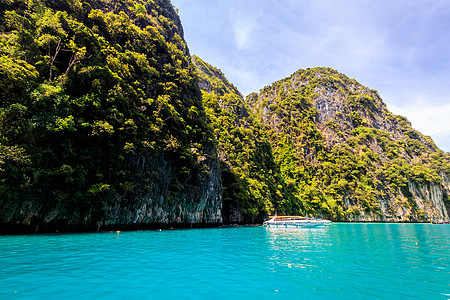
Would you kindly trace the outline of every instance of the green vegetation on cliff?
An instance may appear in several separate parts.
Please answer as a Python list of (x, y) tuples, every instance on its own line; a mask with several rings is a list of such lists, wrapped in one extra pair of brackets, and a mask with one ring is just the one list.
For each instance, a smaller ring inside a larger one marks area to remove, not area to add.
[(376, 92), (329, 68), (317, 68), (298, 71), (291, 76), (248, 96), (245, 102), (220, 71), (194, 56), (193, 61), (197, 69), (208, 119), (215, 132), (221, 165), (224, 196), (224, 221), (252, 222), (273, 213), (321, 216), (337, 220), (416, 221), (434, 220), (446, 216), (444, 204), (441, 208), (431, 202), (437, 199), (418, 187), (437, 188), (445, 196), (448, 192), (448, 176), (450, 169), (450, 156), (439, 150), (430, 139), (415, 131), (404, 117), (392, 115)]
[(448, 218), (450, 187), (450, 154), (440, 151), (431, 139), (414, 130), (406, 118), (390, 114), (378, 93), (329, 68), (302, 69), (288, 77), (243, 98), (238, 89), (227, 80), (222, 72), (195, 56), (190, 57), (179, 19), (169, 0), (66, 0), (56, 1), (34, 0), (9, 0), (0, 2), (0, 227), (51, 225), (53, 229), (61, 225), (89, 228), (112, 225), (221, 223), (248, 222), (258, 222), (272, 213), (320, 216), (340, 220), (385, 221), (427, 221)]
[[(0, 4), (0, 186), (0, 212), (7, 214), (17, 199), (36, 201), (43, 212), (71, 202), (80, 219), (93, 207), (101, 207), (105, 201), (116, 201), (120, 198), (132, 202), (137, 193), (142, 194), (163, 176), (169, 177), (169, 193), (160, 196), (174, 198), (188, 186), (198, 186), (201, 179), (209, 173), (207, 162), (215, 157), (212, 131), (207, 125), (200, 92), (193, 71), (179, 20), (169, 0), (136, 0), (42, 1), (7, 0)], [(153, 174), (141, 174), (145, 169), (137, 170), (133, 165), (136, 157), (162, 157), (170, 163), (166, 170)]]
[(218, 144), (218, 152), (221, 168), (221, 176), (223, 188), (223, 218), (225, 223), (242, 222), (250, 222), (261, 221), (274, 210), (274, 203), (282, 203), (284, 199), (283, 194), (287, 194), (286, 188), (280, 176), (266, 132), (267, 128), (260, 123), (253, 114), (249, 113), (249, 108), (244, 102), (241, 95), (233, 85), (228, 82), (222, 72), (194, 55), (193, 61), (197, 68), (200, 85), (203, 90), (203, 100), (208, 120), (214, 131)]
[(197, 74), (199, 81), (199, 85), (202, 90), (208, 93), (214, 93), (222, 96), (226, 94), (233, 94), (239, 98), (243, 99), (243, 97), (239, 90), (231, 83), (227, 79), (223, 73), (218, 69), (203, 61), (202, 59), (195, 55), (192, 56), (192, 61), (198, 70)]
[(248, 103), (263, 122), (271, 127), (269, 135), (275, 159), (281, 170), (281, 175), (300, 206), (300, 210), (289, 212), (324, 216), (339, 220), (353, 220), (362, 215), (363, 219), (401, 221), (422, 221), (435, 218), (439, 215), (431, 203), (419, 204), (413, 196), (411, 189), (414, 184), (431, 186), (438, 185), (440, 190), (446, 193), (447, 186), (444, 180), (450, 173), (450, 156), (437, 148), (429, 137), (425, 137), (413, 129), (410, 124), (404, 117), (392, 115), (387, 109), (376, 91), (368, 89), (346, 76), (328, 68), (315, 68), (298, 71), (289, 77), (264, 88), (259, 94), (250, 95), (247, 99)]

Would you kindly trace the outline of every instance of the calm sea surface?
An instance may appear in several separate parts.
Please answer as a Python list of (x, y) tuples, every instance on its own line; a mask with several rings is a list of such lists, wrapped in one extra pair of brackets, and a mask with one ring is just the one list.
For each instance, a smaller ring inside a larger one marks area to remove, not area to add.
[(249, 227), (179, 230), (106, 233), (0, 236), (0, 299), (319, 299), (450, 299), (450, 226), (427, 224), (334, 224), (328, 228), (305, 229), (268, 229), (261, 227)]

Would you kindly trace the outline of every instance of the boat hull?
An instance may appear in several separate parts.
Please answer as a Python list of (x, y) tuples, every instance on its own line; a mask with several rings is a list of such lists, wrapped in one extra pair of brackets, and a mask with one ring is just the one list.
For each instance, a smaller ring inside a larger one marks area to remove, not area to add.
[(322, 219), (309, 218), (294, 216), (283, 216), (281, 217), (275, 217), (263, 223), (264, 227), (283, 228), (300, 228), (321, 227), (331, 225), (332, 223), (331, 221)]
[(327, 222), (327, 223), (310, 222), (312, 223), (272, 223), (264, 224), (265, 227), (280, 228), (302, 228), (321, 227), (328, 226), (332, 223)]

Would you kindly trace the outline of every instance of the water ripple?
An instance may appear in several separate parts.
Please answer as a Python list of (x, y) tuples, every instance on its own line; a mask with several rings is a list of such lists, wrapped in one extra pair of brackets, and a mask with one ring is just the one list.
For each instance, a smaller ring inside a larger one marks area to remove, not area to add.
[(253, 299), (268, 297), (278, 299), (317, 298), (350, 299), (449, 299), (450, 289), (449, 226), (440, 226), (428, 224), (335, 224), (328, 228), (296, 229), (268, 229), (263, 227), (190, 230), (177, 230), (110, 233), (0, 236), (0, 299), (46, 299), (50, 298), (73, 299)]

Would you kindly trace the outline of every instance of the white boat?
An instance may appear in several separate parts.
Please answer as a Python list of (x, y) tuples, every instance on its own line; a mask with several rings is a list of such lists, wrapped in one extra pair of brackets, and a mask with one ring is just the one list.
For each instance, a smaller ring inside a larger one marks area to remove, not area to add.
[(263, 226), (267, 227), (292, 228), (314, 227), (325, 226), (331, 225), (332, 221), (318, 218), (312, 218), (297, 216), (273, 216), (270, 220), (264, 221)]

